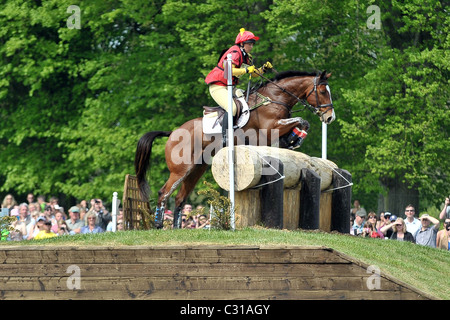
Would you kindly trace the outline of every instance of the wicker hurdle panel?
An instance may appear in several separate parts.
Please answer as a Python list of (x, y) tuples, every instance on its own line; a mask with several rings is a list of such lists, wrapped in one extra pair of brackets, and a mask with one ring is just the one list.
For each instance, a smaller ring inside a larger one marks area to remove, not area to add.
[(131, 175), (127, 174), (125, 178), (123, 197), (123, 201), (124, 227), (125, 230), (133, 230), (150, 229), (150, 215), (153, 213), (148, 202), (142, 200), (138, 186), (137, 180), (136, 176)]

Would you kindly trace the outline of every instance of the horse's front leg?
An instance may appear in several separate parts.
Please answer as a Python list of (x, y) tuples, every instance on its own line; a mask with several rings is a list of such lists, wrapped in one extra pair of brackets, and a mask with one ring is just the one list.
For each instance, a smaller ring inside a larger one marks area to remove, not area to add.
[(308, 121), (300, 117), (294, 117), (296, 118), (279, 119), (275, 124), (274, 128), (278, 130), (279, 137), (279, 147), (283, 148), (287, 148), (294, 149), (300, 147), (307, 135), (310, 126)]

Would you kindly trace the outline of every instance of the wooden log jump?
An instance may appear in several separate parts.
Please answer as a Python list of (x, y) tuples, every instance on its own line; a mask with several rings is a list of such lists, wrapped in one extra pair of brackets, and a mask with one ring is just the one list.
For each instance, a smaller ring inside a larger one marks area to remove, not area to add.
[[(298, 228), (307, 229), (320, 229), (326, 231), (334, 230), (348, 234), (350, 227), (351, 175), (345, 170), (339, 169), (337, 165), (329, 160), (309, 156), (303, 153), (290, 150), (271, 147), (235, 145), (235, 202), (237, 219), (236, 226), (243, 227), (261, 224), (273, 228), (281, 228), (293, 230)], [(212, 172), (215, 180), (222, 189), (229, 191), (228, 148), (223, 148), (214, 156), (212, 164)]]

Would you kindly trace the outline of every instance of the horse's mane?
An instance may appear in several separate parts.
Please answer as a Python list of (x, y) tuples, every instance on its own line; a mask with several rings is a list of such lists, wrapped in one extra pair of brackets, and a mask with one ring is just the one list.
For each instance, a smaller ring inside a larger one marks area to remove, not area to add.
[(319, 75), (322, 73), (319, 71), (311, 71), (313, 72), (304, 71), (288, 70), (290, 71), (285, 71), (277, 73), (274, 78), (271, 79), (267, 81), (262, 82), (257, 86), (252, 88), (251, 92), (257, 91), (259, 89), (266, 86), (271, 83), (279, 81), (287, 78), (294, 77), (310, 77), (308, 76), (314, 77)]
[(321, 73), (317, 71), (313, 72), (301, 71), (289, 70), (291, 71), (286, 71), (278, 73), (272, 80), (273, 81), (279, 81), (286, 78), (293, 77), (312, 76), (316, 76)]

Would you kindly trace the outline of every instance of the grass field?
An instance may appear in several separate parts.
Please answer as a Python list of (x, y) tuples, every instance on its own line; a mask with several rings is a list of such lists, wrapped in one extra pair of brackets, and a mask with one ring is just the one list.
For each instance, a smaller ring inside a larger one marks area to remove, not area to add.
[(391, 276), (437, 298), (450, 300), (450, 252), (397, 241), (363, 238), (333, 233), (305, 231), (293, 231), (258, 228), (247, 228), (242, 230), (228, 231), (192, 229), (169, 230), (130, 231), (89, 235), (66, 236), (45, 240), (37, 240), (17, 242), (2, 242), (2, 245), (36, 245), (87, 246), (91, 245), (118, 246), (143, 245), (147, 246), (170, 245), (253, 245), (257, 246), (284, 245), (290, 246), (301, 245), (326, 246), (350, 256), (370, 265), (377, 265), (382, 272)]

